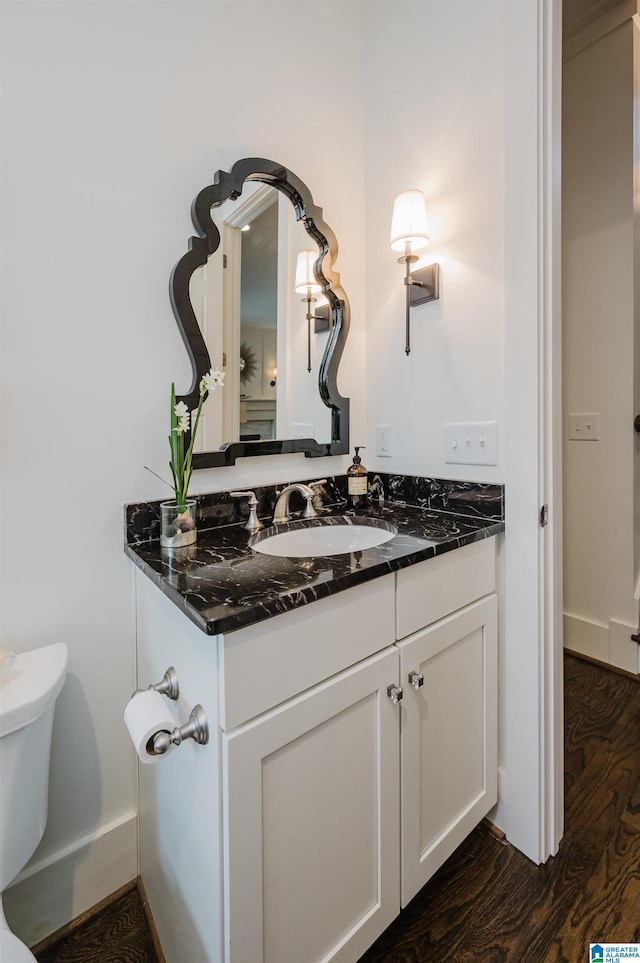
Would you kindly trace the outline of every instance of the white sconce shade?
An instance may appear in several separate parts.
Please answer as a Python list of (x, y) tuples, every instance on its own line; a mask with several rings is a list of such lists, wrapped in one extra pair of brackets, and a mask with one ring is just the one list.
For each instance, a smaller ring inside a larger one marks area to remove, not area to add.
[(319, 293), (322, 289), (315, 278), (313, 268), (318, 256), (318, 251), (306, 250), (298, 253), (296, 265), (295, 284), (295, 289), (296, 293), (304, 294), (309, 297), (314, 294)]
[(424, 195), (421, 190), (407, 190), (398, 195), (394, 202), (390, 242), (391, 249), (401, 253), (412, 253), (425, 247), (430, 242)]

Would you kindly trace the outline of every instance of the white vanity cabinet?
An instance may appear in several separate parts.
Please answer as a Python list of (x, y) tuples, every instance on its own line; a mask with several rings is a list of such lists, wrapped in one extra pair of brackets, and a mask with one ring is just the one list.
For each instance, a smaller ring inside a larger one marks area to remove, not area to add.
[(300, 697), (223, 737), (226, 959), (238, 963), (306, 963), (324, 960), (354, 963), (398, 914), (399, 761), (398, 710), (387, 696), (387, 686), (398, 678), (398, 654), (393, 646)]
[(401, 903), (404, 907), (497, 802), (497, 743), (498, 721), (497, 694), (497, 617), (495, 540), (489, 538), (398, 572), (396, 620), (401, 662), (400, 678), (403, 689), (401, 755)]
[(404, 690), (402, 748), (402, 818), (402, 907), (406, 905), (497, 801), (497, 688), (495, 596), (490, 596), (400, 642), (401, 670)]
[[(141, 573), (137, 580), (138, 675), (141, 687), (161, 678), (169, 663), (175, 666), (182, 688), (178, 705), (169, 704), (179, 723), (198, 701), (208, 714), (211, 736), (207, 746), (186, 743), (153, 766), (140, 766), (140, 872), (168, 963), (354, 963), (495, 802), (497, 761), (496, 680), (495, 541), (491, 537), (221, 637), (207, 637)], [(403, 699), (394, 703), (388, 688), (402, 686)]]

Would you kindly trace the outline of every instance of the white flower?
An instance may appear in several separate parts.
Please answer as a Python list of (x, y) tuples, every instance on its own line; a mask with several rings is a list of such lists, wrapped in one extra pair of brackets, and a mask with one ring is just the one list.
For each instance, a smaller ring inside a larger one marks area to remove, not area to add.
[(201, 379), (200, 386), (200, 393), (203, 394), (206, 392), (213, 392), (218, 387), (223, 387), (225, 374), (218, 369), (212, 369)]
[(190, 429), (190, 415), (189, 410), (185, 402), (181, 401), (174, 406), (174, 411), (178, 422), (175, 429), (178, 434), (187, 433)]

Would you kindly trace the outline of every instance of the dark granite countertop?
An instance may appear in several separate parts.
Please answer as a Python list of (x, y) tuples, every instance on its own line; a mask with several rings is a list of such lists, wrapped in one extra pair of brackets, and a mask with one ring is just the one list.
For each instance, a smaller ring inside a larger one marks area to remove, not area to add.
[[(356, 514), (386, 521), (397, 527), (399, 533), (382, 545), (353, 553), (309, 558), (274, 557), (255, 552), (249, 545), (250, 536), (239, 521), (228, 524), (242, 508), (223, 494), (200, 497), (202, 517), (215, 526), (203, 530), (199, 519), (197, 544), (176, 550), (162, 550), (154, 527), (157, 502), (126, 507), (126, 554), (205, 634), (225, 633), (277, 615), (478, 540), (490, 537), (504, 530), (502, 486), (492, 485), (471, 485), (467, 483), (445, 483), (432, 479), (417, 479), (432, 482), (432, 489), (441, 499), (443, 483), (447, 485), (448, 512), (397, 499), (405, 493), (397, 479), (409, 476), (383, 476), (384, 486), (392, 500), (374, 503)], [(330, 479), (323, 494), (321, 515), (351, 514), (341, 502), (341, 479)], [(261, 508), (273, 503), (273, 489), (259, 489)], [(411, 492), (415, 501), (424, 502), (414, 484)], [(267, 525), (272, 513), (260, 510), (260, 515)], [(465, 514), (449, 510), (459, 504)]]

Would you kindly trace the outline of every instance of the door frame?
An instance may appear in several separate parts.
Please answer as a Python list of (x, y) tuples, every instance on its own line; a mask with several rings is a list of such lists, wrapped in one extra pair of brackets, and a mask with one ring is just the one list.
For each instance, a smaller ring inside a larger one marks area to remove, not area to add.
[[(506, 529), (501, 564), (504, 593), (500, 678), (502, 697), (500, 800), (492, 816), (512, 844), (538, 864), (556, 852), (563, 832), (563, 784), (564, 780), (562, 634), (561, 402), (560, 217), (562, 5), (554, 0), (537, 0), (527, 4), (505, 5), (505, 128), (505, 439)], [(548, 524), (541, 526), (541, 509), (548, 505)]]
[(561, 253), (562, 247), (561, 216), (562, 139), (561, 132), (562, 86), (562, 3), (545, 0), (541, 21), (542, 73), (541, 133), (543, 153), (542, 201), (544, 208), (543, 254), (539, 279), (542, 307), (540, 322), (541, 347), (540, 362), (540, 384), (542, 399), (543, 462), (540, 480), (544, 504), (550, 505), (547, 527), (540, 530), (544, 572), (541, 605), (545, 667), (543, 697), (545, 750), (542, 774), (544, 797), (544, 818), (540, 834), (542, 860), (557, 853), (564, 827), (564, 752), (563, 585), (562, 451), (563, 447)]

